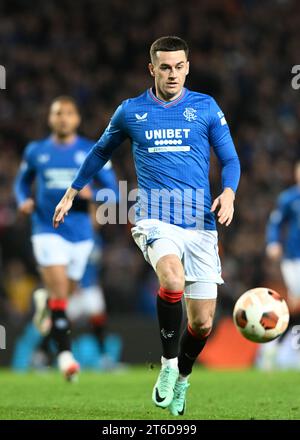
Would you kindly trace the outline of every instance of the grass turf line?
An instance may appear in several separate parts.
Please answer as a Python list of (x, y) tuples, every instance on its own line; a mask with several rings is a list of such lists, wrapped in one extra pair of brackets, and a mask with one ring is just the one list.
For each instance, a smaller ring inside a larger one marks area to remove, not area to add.
[[(154, 406), (151, 400), (152, 388), (159, 372), (158, 366), (152, 370), (147, 366), (129, 368), (121, 373), (81, 372), (79, 383), (71, 384), (64, 381), (58, 372), (36, 373), (16, 373), (5, 370), (0, 371), (0, 419), (76, 420), (81, 419), (112, 420), (116, 419), (129, 420), (173, 420), (177, 418), (170, 415), (167, 409), (163, 410)], [(263, 372), (254, 370), (240, 371), (212, 371), (196, 368), (191, 377), (191, 386), (188, 391), (187, 410), (185, 415), (178, 418), (192, 420), (261, 419), (300, 419), (300, 389), (299, 372), (294, 371), (276, 372)]]

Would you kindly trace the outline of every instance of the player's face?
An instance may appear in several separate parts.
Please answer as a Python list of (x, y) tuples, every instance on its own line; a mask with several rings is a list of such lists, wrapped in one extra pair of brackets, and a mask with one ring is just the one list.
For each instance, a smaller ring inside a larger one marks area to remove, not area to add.
[(71, 135), (75, 133), (80, 123), (80, 117), (78, 112), (76, 108), (73, 103), (65, 101), (57, 101), (52, 104), (50, 109), (49, 118), (49, 125), (54, 134), (55, 134), (59, 137), (66, 137)]
[(189, 63), (183, 50), (168, 52), (158, 51), (153, 62), (149, 64), (149, 69), (151, 74), (155, 80), (156, 94), (164, 99), (169, 100), (176, 99), (180, 94), (184, 85), (186, 77), (189, 71)]

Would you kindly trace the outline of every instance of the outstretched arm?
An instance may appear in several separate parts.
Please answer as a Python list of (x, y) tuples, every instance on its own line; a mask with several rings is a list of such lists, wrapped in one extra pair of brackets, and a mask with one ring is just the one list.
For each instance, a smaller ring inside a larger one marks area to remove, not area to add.
[(62, 199), (61, 199), (59, 203), (56, 207), (53, 218), (53, 224), (54, 228), (58, 228), (58, 227), (60, 223), (64, 223), (64, 219), (67, 214), (68, 216), (68, 213), (72, 206), (74, 198), (78, 193), (79, 191), (76, 190), (71, 187), (72, 188), (68, 188)]
[(64, 222), (65, 215), (67, 215), (72, 206), (74, 198), (77, 194), (100, 170), (110, 158), (114, 150), (124, 141), (127, 136), (125, 129), (123, 105), (120, 105), (114, 114), (108, 126), (99, 140), (90, 151), (78, 172), (74, 180), (57, 206), (54, 213), (53, 220), (53, 225), (56, 229), (62, 221)]

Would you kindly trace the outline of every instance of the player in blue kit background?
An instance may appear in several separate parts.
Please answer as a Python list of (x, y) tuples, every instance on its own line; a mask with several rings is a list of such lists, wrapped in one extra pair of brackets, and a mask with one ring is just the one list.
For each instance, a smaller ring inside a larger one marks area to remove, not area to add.
[[(77, 135), (77, 129), (80, 123), (80, 117), (77, 105), (71, 97), (62, 96), (55, 99), (51, 105), (49, 115), (49, 125), (52, 131), (51, 135), (44, 139), (32, 142), (26, 147), (22, 163), (15, 184), (15, 192), (19, 210), (24, 214), (32, 214), (32, 241), (34, 254), (40, 270), (41, 277), (46, 289), (39, 289), (34, 296), (36, 308), (34, 321), (42, 334), (50, 333), (51, 338), (55, 341), (58, 352), (58, 366), (67, 379), (73, 379), (79, 370), (79, 366), (71, 352), (70, 326), (66, 313), (68, 295), (76, 290), (77, 282), (82, 278), (88, 259), (93, 247), (93, 228), (90, 213), (89, 203), (93, 196), (92, 188), (87, 186), (81, 191), (73, 210), (59, 230), (53, 229), (51, 218), (54, 208), (70, 184), (93, 144), (92, 140)], [(116, 190), (116, 179), (109, 162), (95, 177), (101, 186)]]
[[(238, 158), (224, 114), (212, 97), (185, 89), (184, 84), (189, 70), (188, 47), (185, 41), (177, 37), (162, 37), (151, 44), (149, 70), (155, 86), (136, 98), (125, 100), (117, 109), (104, 133), (88, 155), (77, 176), (56, 208), (53, 219), (54, 226), (58, 227), (72, 206), (73, 201), (78, 192), (109, 159), (114, 150), (127, 138), (131, 139), (139, 190), (138, 202), (136, 208), (136, 225), (132, 229), (133, 238), (157, 274), (160, 286), (157, 297), (157, 311), (163, 356), (160, 373), (152, 393), (152, 401), (159, 407), (168, 408), (173, 415), (184, 415), (188, 382), (194, 362), (204, 347), (211, 329), (216, 305), (217, 285), (222, 283), (215, 218), (216, 209), (219, 223), (228, 226), (233, 218), (235, 194), (240, 176), (240, 167)], [(222, 192), (212, 203), (209, 184), (210, 149), (212, 145), (222, 167)], [(187, 305), (188, 324), (180, 340), (183, 294)]]
[(290, 313), (290, 318), (288, 330), (282, 337), (262, 349), (260, 360), (262, 368), (295, 367), (300, 368), (300, 354), (291, 341), (297, 337), (293, 332), (293, 327), (300, 324), (300, 161), (295, 166), (295, 178), (296, 184), (287, 189), (279, 194), (275, 208), (271, 214), (267, 226), (266, 237), (267, 241), (266, 254), (272, 261), (280, 263), (281, 272), (288, 291), (287, 301)]

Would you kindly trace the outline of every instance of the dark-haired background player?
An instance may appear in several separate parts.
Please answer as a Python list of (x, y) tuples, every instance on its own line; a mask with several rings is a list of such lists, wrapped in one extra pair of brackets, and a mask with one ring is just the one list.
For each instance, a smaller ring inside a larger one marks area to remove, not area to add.
[[(55, 99), (50, 106), (49, 117), (50, 135), (44, 139), (32, 142), (25, 148), (23, 160), (15, 184), (15, 193), (20, 212), (28, 215), (32, 214), (32, 241), (34, 253), (45, 288), (37, 290), (34, 297), (36, 308), (34, 320), (41, 333), (46, 334), (51, 332), (50, 336), (55, 342), (57, 347), (59, 368), (67, 379), (73, 379), (79, 371), (79, 365), (73, 357), (71, 350), (70, 325), (66, 313), (68, 295), (76, 289), (77, 282), (82, 278), (89, 256), (93, 247), (93, 228), (89, 210), (89, 202), (94, 194), (88, 185), (81, 191), (72, 211), (59, 230), (53, 229), (51, 218), (55, 207), (72, 181), (94, 142), (77, 134), (77, 130), (80, 123), (80, 116), (78, 108), (72, 97), (62, 96)], [(116, 188), (115, 176), (109, 163), (94, 177), (105, 187)]]
[[(155, 85), (136, 98), (126, 100), (118, 107), (104, 133), (89, 154), (72, 184), (58, 205), (53, 218), (54, 227), (58, 227), (71, 207), (76, 194), (109, 159), (113, 151), (128, 137), (132, 140), (132, 148), (140, 193), (137, 206), (136, 225), (132, 230), (133, 237), (146, 259), (153, 267), (158, 277), (160, 285), (157, 298), (157, 307), (160, 335), (163, 351), (161, 371), (152, 393), (153, 403), (163, 408), (168, 407), (173, 415), (184, 414), (188, 381), (194, 362), (204, 347), (211, 329), (216, 305), (217, 285), (223, 283), (218, 252), (218, 243), (214, 212), (218, 209), (217, 217), (220, 224), (228, 226), (232, 222), (234, 199), (240, 176), (240, 167), (238, 158), (224, 114), (211, 96), (191, 91), (183, 86), (189, 70), (188, 45), (179, 37), (162, 37), (151, 44), (149, 70)], [(211, 145), (222, 167), (222, 193), (212, 203), (209, 182), (210, 149)], [(180, 329), (182, 317), (182, 295), (186, 300), (188, 324), (180, 340)]]

